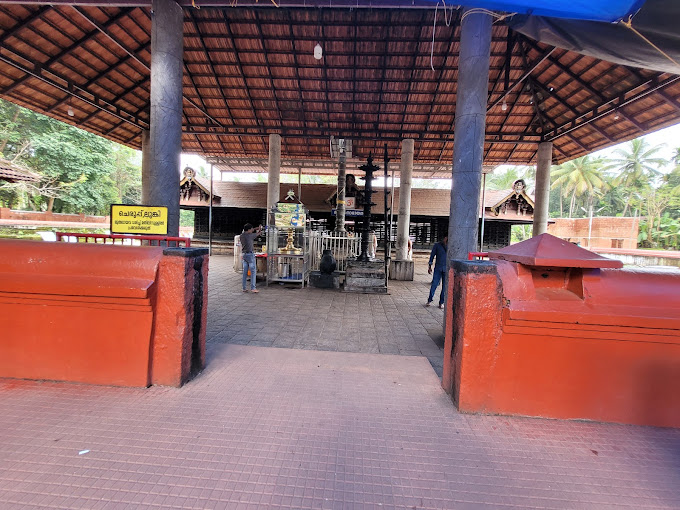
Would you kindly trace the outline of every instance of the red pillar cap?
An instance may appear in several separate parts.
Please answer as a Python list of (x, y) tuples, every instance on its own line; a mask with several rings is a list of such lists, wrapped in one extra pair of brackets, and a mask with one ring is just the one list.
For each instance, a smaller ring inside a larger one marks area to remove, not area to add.
[(622, 268), (624, 264), (620, 261), (604, 257), (564, 240), (549, 234), (545, 233), (519, 243), (489, 253), (489, 258), (509, 261), (531, 266), (554, 267), (592, 268)]

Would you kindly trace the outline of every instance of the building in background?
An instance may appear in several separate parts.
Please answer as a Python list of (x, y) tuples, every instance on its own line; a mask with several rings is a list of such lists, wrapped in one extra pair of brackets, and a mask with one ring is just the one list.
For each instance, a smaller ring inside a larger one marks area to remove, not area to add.
[[(213, 186), (213, 242), (232, 242), (235, 235), (240, 234), (245, 223), (265, 223), (267, 184), (224, 181), (214, 181)], [(526, 194), (523, 180), (520, 187), (515, 184), (512, 190), (488, 191), (485, 196), (484, 219), (484, 249), (498, 249), (510, 244), (512, 225), (531, 224), (533, 220), (533, 199)], [(447, 189), (412, 189), (409, 236), (413, 241), (414, 248), (429, 248), (448, 232), (451, 192)], [(180, 184), (181, 190), (180, 207), (194, 211), (194, 240), (208, 239), (209, 181), (190, 172), (185, 174)], [(300, 189), (300, 198), (309, 212), (312, 230), (333, 230), (335, 225), (334, 207), (329, 197), (333, 196), (336, 186), (325, 184), (301, 184)], [(372, 229), (376, 232), (380, 246), (384, 237), (384, 209), (381, 188), (372, 199), (378, 204), (372, 207)], [(280, 197), (284, 197), (288, 190), (292, 189), (298, 194), (298, 184), (282, 183), (280, 187)], [(352, 229), (354, 220), (361, 219), (354, 210), (348, 209), (346, 226)], [(394, 209), (399, 202), (399, 188), (395, 188)], [(396, 220), (393, 224), (392, 240), (396, 239)]]

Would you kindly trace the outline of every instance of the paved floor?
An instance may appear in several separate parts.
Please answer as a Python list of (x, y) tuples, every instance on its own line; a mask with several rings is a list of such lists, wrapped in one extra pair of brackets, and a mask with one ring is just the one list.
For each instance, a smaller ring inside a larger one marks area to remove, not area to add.
[[(435, 354), (428, 330), (442, 327), (438, 308), (423, 308), (427, 290), (426, 277), (420, 273), (416, 282), (394, 285), (390, 296), (353, 296), (315, 290), (262, 289), (261, 294), (242, 294), (226, 257), (211, 259), (208, 368), (183, 388), (126, 389), (69, 384), (0, 380), (0, 509), (56, 509), (181, 508), (222, 509), (358, 509), (362, 508), (445, 509), (547, 508), (552, 509), (680, 509), (680, 430), (568, 421), (467, 415), (457, 413), (430, 363), (416, 352)], [(372, 335), (361, 333), (356, 324), (370, 317)], [(318, 350), (396, 352), (406, 356), (347, 352), (325, 352)], [(241, 345), (236, 342), (296, 347), (289, 349)]]
[(309, 288), (302, 289), (300, 285), (273, 285), (266, 287), (264, 282), (257, 283), (260, 293), (242, 293), (242, 275), (233, 271), (233, 258), (228, 256), (213, 256), (210, 261), (208, 342), (232, 343), (244, 345), (332, 351), (426, 356), (440, 377), (443, 357), (442, 311), (437, 307), (439, 292), (435, 296), (434, 306), (425, 307), (432, 278), (427, 274), (427, 257), (417, 258), (415, 282), (389, 282), (389, 295), (374, 295), (352, 294), (334, 290)]

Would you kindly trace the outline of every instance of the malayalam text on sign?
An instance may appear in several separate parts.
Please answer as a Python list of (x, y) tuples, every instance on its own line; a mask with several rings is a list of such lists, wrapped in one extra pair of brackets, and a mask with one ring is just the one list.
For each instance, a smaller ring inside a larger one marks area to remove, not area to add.
[(167, 207), (130, 205), (113, 204), (111, 207), (111, 233), (116, 234), (135, 234), (158, 235), (167, 235), (168, 227), (168, 212)]

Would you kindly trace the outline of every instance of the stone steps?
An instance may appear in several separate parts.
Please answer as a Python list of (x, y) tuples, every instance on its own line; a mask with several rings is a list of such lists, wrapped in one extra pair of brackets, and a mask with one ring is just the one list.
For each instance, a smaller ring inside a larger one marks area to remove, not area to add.
[(347, 263), (344, 288), (344, 292), (349, 292), (369, 294), (387, 294), (387, 288), (385, 280), (385, 269), (383, 260), (361, 261), (352, 260)]

